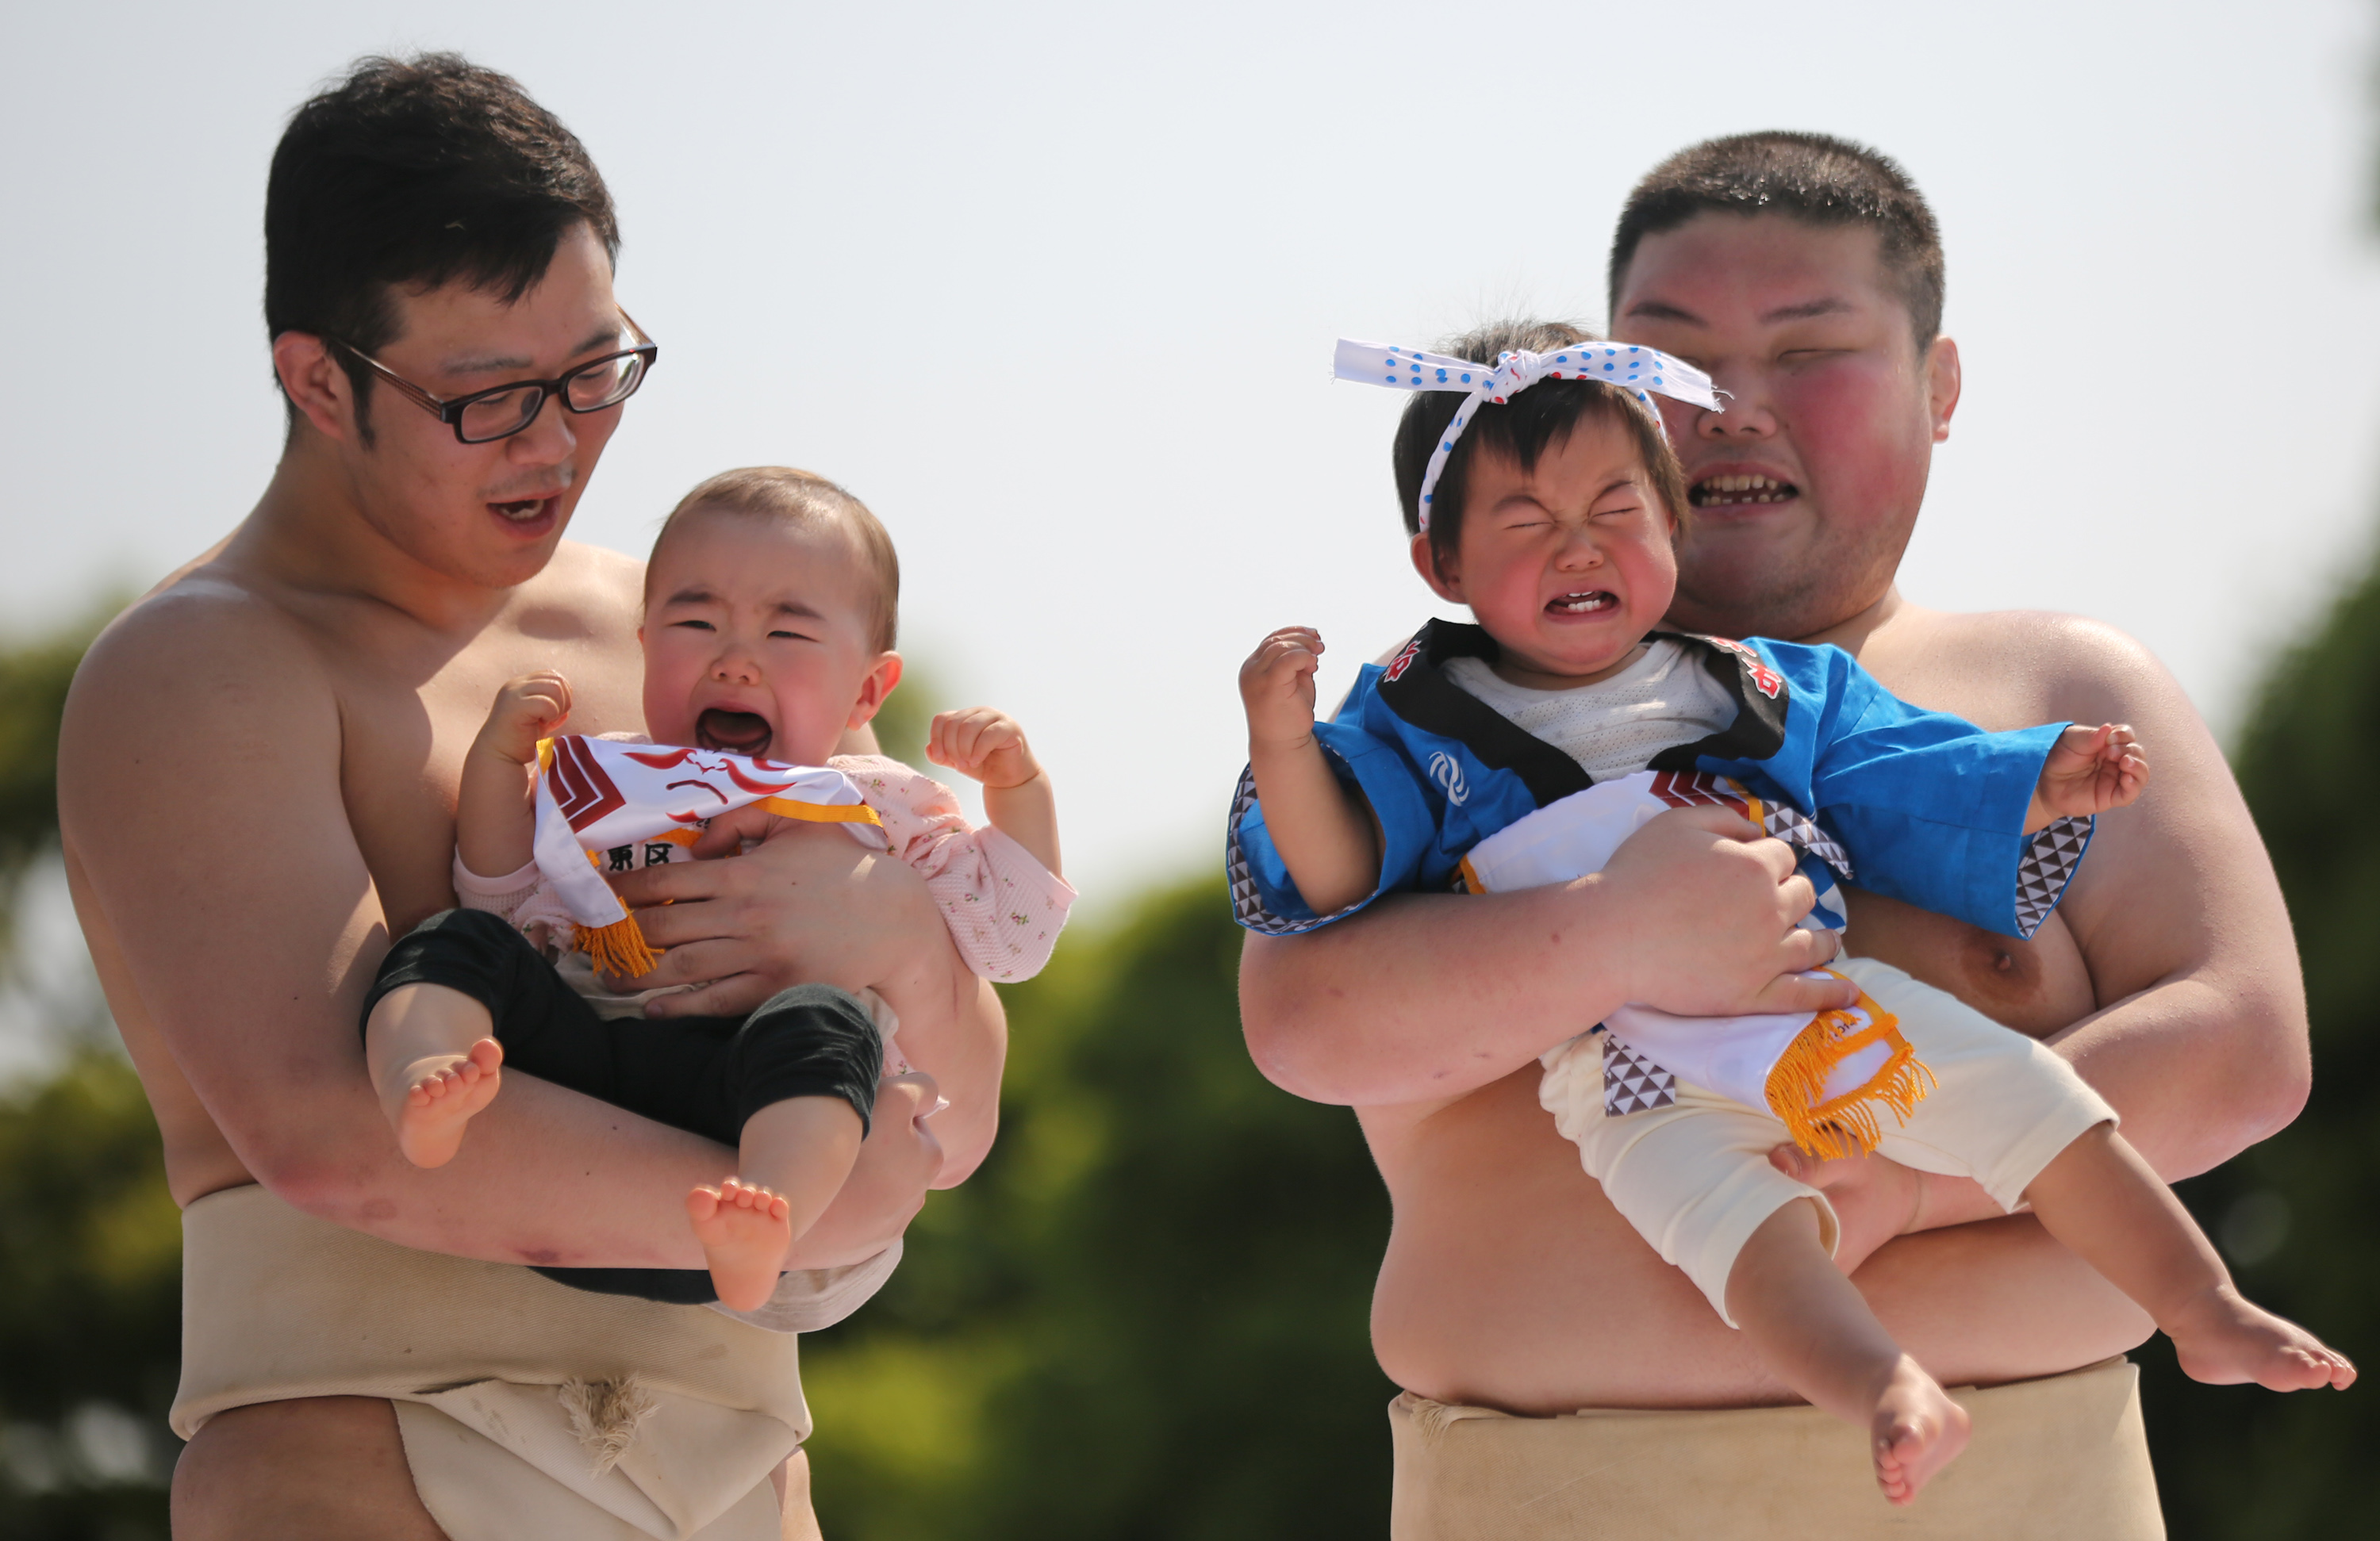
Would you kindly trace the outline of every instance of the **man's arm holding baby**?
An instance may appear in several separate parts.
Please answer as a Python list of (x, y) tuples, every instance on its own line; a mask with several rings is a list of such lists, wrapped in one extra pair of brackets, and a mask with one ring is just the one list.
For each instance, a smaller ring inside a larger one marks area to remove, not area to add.
[(1790, 848), (1724, 808), (1689, 808), (1661, 814), (1631, 837), (1600, 872), (1564, 885), (1484, 895), (1388, 894), (1354, 918), (1292, 938), (1248, 935), (1243, 948), (1240, 1002), (1248, 1046), (1260, 1070), (1278, 1086), (1310, 1100), (1373, 1109), (1404, 1106), (1419, 1113), (1505, 1077), (1621, 1003), (1645, 1001), (1682, 1014), (1813, 1011), (1846, 1004), (1855, 992), (1840, 982), (1793, 977), (1831, 959), (1833, 937), (1793, 928), (1815, 902)]
[[(931, 1072), (925, 1109), (936, 1089), (951, 1103), (920, 1131), (939, 1145), (941, 1158), (934, 1186), (954, 1186), (980, 1163), (996, 1135), (999, 1091), (1006, 1048), (1005, 1013), (992, 986), (969, 970), (949, 940), (948, 927), (918, 876), (894, 855), (860, 848), (840, 827), (783, 819), (748, 807), (713, 819), (703, 848), (755, 838), (761, 843), (735, 859), (668, 864), (622, 875), (613, 885), (653, 946), (666, 950), (656, 970), (637, 982), (641, 989), (687, 983), (697, 988), (656, 999), (648, 1009), (654, 1017), (745, 1014), (782, 989), (804, 981), (878, 990), (899, 1013), (903, 1045), (933, 1048), (918, 1063)], [(832, 893), (869, 917), (856, 924), (820, 927), (809, 911), (782, 902), (789, 894)], [(798, 1266), (814, 1267), (813, 1251), (834, 1246), (849, 1187), (795, 1248)]]
[(2098, 1010), (2049, 1038), (2119, 1110), (2127, 1137), (2168, 1182), (2203, 1172), (2286, 1126), (2302, 1108), (2312, 1078), (2304, 1001), (2291, 927), (2269, 858), (2223, 755), (2179, 685), (2147, 649), (2114, 630), (2084, 620), (2045, 628), (2034, 657), (2055, 673), (2046, 720), (2130, 721), (2158, 753), (2157, 784), (2132, 807), (2106, 818), (2059, 912), (2089, 966)]
[[(270, 608), (223, 585), (195, 585), (148, 601), (100, 639), (78, 677), (61, 733), (61, 816), (86, 904), (115, 940), (122, 984), (170, 1062), (151, 1051), (143, 1075), (180, 1077), (244, 1171), (304, 1210), (404, 1244), (491, 1260), (592, 1266), (700, 1266), (682, 1213), (685, 1189), (717, 1176), (723, 1153), (706, 1142), (524, 1075), (480, 1120), (462, 1158), (432, 1171), (404, 1161), (364, 1073), (358, 1007), (389, 940), (386, 917), (347, 807), (342, 700), (310, 637)], [(929, 1142), (893, 1135), (872, 1159), (910, 1196), (872, 1219), (879, 1249), (914, 1215), (936, 1157)], [(185, 1203), (238, 1175), (216, 1161), (218, 1175), (176, 1189)]]
[[(1664, 813), (1629, 841), (1601, 872), (1560, 887), (1478, 895), (1387, 894), (1357, 918), (1287, 939), (1250, 934), (1244, 941), (1241, 983), (1243, 1025), (1252, 1057), (1274, 1084), (1310, 1100), (1421, 1113), (1504, 1077), (1623, 1001), (1655, 1001), (1678, 1013), (1815, 1010), (1850, 1003), (1848, 986), (1790, 977), (1833, 956), (1832, 937), (1792, 928), (1815, 900), (1789, 849), (1725, 809)], [(1268, 636), (1240, 672), (1252, 761), (1270, 837), (1311, 908), (1327, 915), (1371, 893), (1378, 880), (1379, 835), (1369, 810), (1338, 783), (1314, 736), (1315, 671), (1323, 644), (1312, 628), (1288, 627)]]
[[(2287, 1125), (2302, 1105), (2311, 1080), (2303, 999), (2289, 920), (2267, 856), (2221, 754), (2180, 686), (2146, 649), (2111, 628), (2081, 618), (2034, 614), (1925, 615), (1912, 633), (1886, 627), (1861, 652), (1862, 662), (1903, 698), (1998, 728), (2057, 720), (2130, 722), (2156, 753), (2155, 783), (2133, 806), (2106, 814), (2049, 926), (2029, 944), (1994, 941), (1998, 977), (2056, 972), (2058, 957), (2070, 955), (2085, 1015), (2045, 1035), (2122, 1115), (2124, 1135), (2168, 1182), (2202, 1172)], [(1806, 1177), (1828, 1191), (1844, 1224), (1842, 1256), (1849, 1264), (1897, 1233), (1934, 1230), (2000, 1213), (1975, 1184), (1915, 1173), (1874, 1158), (1810, 1169)], [(1853, 896), (1852, 946), (1966, 998), (1982, 1011), (2039, 1034), (2019, 1001), (1997, 1001), (1964, 928), (1866, 895)]]

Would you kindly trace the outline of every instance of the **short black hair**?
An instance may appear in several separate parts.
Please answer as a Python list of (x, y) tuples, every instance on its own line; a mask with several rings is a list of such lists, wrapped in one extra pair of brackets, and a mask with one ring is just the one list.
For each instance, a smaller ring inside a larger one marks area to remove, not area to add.
[[(1468, 470), (1478, 454), (1490, 452), (1512, 459), (1524, 474), (1533, 470), (1540, 455), (1590, 416), (1622, 424), (1633, 435), (1654, 488), (1676, 528), (1691, 516), (1682, 467), (1657, 418), (1627, 390), (1601, 381), (1548, 379), (1517, 393), (1502, 405), (1482, 404), (1458, 440), (1432, 492), (1429, 536), (1432, 557), (1440, 564), (1458, 548), (1465, 509)], [(1427, 464), (1465, 397), (1456, 392), (1416, 392), (1401, 417), (1392, 449), (1392, 467), (1407, 536), (1419, 532), (1417, 503)], [(1601, 339), (1571, 323), (1529, 320), (1493, 322), (1441, 344), (1436, 352), (1491, 366), (1506, 351), (1550, 352)]]
[[(401, 59), (368, 56), (296, 111), (272, 158), (266, 196), (264, 310), (269, 337), (291, 331), (315, 334), (370, 354), (394, 339), (397, 320), (390, 291), (398, 285), (432, 288), (458, 280), (513, 303), (543, 277), (565, 233), (584, 222), (615, 260), (620, 238), (609, 192), (581, 141), (510, 78), (447, 52)], [(363, 364), (341, 353), (363, 419), (373, 377)]]
[(1938, 225), (1924, 197), (1900, 164), (1873, 148), (1824, 134), (1775, 130), (1712, 139), (1681, 150), (1647, 173), (1628, 196), (1615, 229), (1608, 266), (1607, 299), (1615, 313), (1626, 273), (1643, 237), (1678, 228), (1701, 213), (1782, 214), (1817, 225), (1857, 224), (1878, 232), (1882, 266), (1900, 288), (1918, 350), (1922, 355), (1939, 334), (1945, 294), (1945, 266)]

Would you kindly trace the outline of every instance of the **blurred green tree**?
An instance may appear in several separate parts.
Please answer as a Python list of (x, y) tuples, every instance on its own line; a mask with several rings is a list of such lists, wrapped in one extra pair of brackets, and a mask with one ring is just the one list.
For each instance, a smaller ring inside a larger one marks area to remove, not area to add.
[(1368, 1293), (1390, 1223), (1387, 1198), (1349, 1112), (1300, 1102), (1263, 1082), (1247, 1058), (1237, 1025), (1238, 932), (1218, 876), (1147, 897), (1113, 929), (1069, 939), (1042, 977), (1007, 991), (1014, 1030), (1000, 1146), (965, 1187), (935, 1196), (912, 1232), (909, 1256), (884, 1293), (851, 1322), (805, 1342), (805, 1380), (819, 1425), (814, 1443), (820, 1513), (828, 1534), (847, 1538), (1378, 1536), (1387, 1528), (1389, 1383), (1372, 1360), (1367, 1339)]
[[(2307, 984), (2315, 1073), (2310, 1102), (2289, 1128), (2215, 1171), (2178, 1186), (2186, 1202), (2227, 1253), (2243, 1289), (2262, 1304), (2304, 1323), (2371, 1372), (2380, 1368), (2380, 831), (2357, 813), (2380, 760), (2380, 566), (2375, 566), (2274, 671), (2232, 758), (2288, 899)], [(2280, 1397), (2255, 1388), (2211, 1388), (2187, 1380), (2161, 1338), (2142, 1353), (2148, 1429), (2174, 1541), (2237, 1541), (2380, 1534), (2380, 1502), (2367, 1464), (2380, 1447), (2380, 1384)]]
[(17, 885), (33, 861), (56, 844), (56, 734), (72, 675), (97, 627), (116, 607), (58, 634), (0, 651), (0, 969), (6, 968)]
[[(83, 1040), (54, 1078), (0, 1095), (0, 1534), (30, 1541), (121, 1540), (166, 1535), (164, 1486), (175, 1443), (164, 1422), (179, 1367), (179, 1218), (165, 1187), (157, 1130), (132, 1069), (119, 1055)], [(11, 922), (24, 875), (55, 851), (56, 729), (75, 666), (112, 605), (52, 636), (0, 652), (0, 981), (12, 972)], [(71, 1043), (83, 1024), (51, 1024)]]
[(120, 1055), (95, 1048), (81, 1051), (60, 1076), (0, 1102), (0, 1534), (25, 1541), (165, 1536), (165, 1480), (176, 1444), (164, 1424), (178, 1376), (180, 1230), (177, 1211), (166, 1189), (157, 1130), (137, 1078)]

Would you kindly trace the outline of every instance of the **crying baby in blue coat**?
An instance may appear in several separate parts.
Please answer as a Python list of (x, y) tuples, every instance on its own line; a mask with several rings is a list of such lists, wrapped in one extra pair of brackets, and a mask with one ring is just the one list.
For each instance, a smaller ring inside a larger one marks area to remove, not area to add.
[[(1241, 669), (1251, 758), (1232, 813), (1228, 867), (1240, 923), (1270, 935), (1309, 931), (1400, 890), (1496, 892), (1572, 880), (1599, 870), (1634, 829), (1670, 807), (1725, 806), (1792, 847), (1817, 899), (1804, 926), (1840, 929), (1844, 881), (2010, 935), (2029, 936), (2053, 908), (2088, 845), (2095, 816), (2137, 799), (2150, 774), (2146, 754), (2124, 725), (2060, 723), (1998, 734), (1898, 701), (1840, 649), (1661, 632), (1677, 582), (1674, 540), (1691, 508), (1653, 394), (1721, 410), (1701, 371), (1651, 349), (1596, 341), (1568, 327), (1515, 325), (1477, 334), (1445, 355), (1342, 341), (1339, 377), (1412, 390), (1394, 454), (1415, 564), (1437, 595), (1469, 608), (1476, 625), (1430, 622), (1384, 665), (1368, 665), (1332, 722), (1314, 720), (1319, 635), (1303, 626), (1275, 631)], [(1844, 958), (1830, 971), (1857, 988), (1857, 1002), (1820, 1013), (1692, 1019), (1631, 1004), (1545, 1054), (1540, 1098), (1620, 1212), (1811, 1403), (1866, 1428), (1886, 1497), (1904, 1504), (1965, 1445), (1967, 1415), (1889, 1336), (1832, 1260), (1836, 1219), (1824, 1195), (1770, 1165), (1767, 1153), (1789, 1138), (1819, 1156), (1874, 1150), (1921, 1170), (1975, 1179), (2007, 1209), (2029, 1205), (2051, 1232), (2149, 1312), (2197, 1379), (2291, 1389), (2350, 1383), (2353, 1366), (2305, 1331), (2246, 1301), (2187, 1213), (2118, 1132), (2116, 1113), (2056, 1053), (1887, 965)]]

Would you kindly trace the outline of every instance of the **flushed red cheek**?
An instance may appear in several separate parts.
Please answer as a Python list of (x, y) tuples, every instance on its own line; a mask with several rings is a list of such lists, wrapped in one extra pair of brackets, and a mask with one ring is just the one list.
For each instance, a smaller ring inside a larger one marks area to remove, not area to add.
[(1779, 392), (1803, 469), (1815, 485), (1806, 490), (1822, 499), (1828, 514), (1838, 518), (1888, 516), (1923, 491), (1925, 467), (1924, 446), (1908, 444), (1906, 385), (1877, 371), (1836, 370)]

